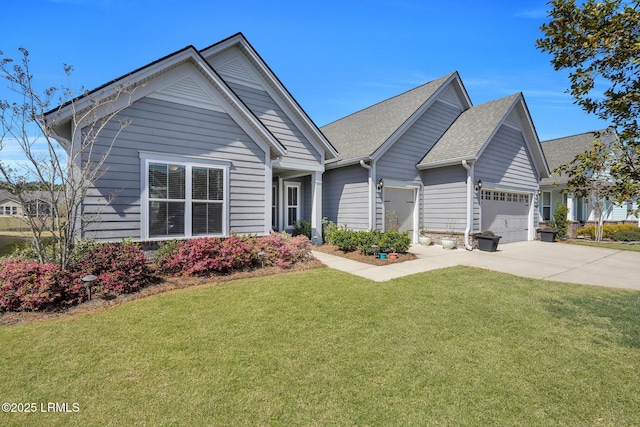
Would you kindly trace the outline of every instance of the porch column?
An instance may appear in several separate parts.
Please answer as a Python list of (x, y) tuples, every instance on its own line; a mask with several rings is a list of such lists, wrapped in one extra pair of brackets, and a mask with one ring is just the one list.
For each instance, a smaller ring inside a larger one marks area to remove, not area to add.
[(311, 224), (312, 231), (311, 232), (311, 242), (315, 245), (322, 245), (322, 172), (313, 172), (312, 177), (312, 201)]
[(572, 193), (567, 195), (567, 205), (568, 211), (567, 216), (567, 220), (571, 221), (575, 221), (576, 219), (574, 204), (574, 197), (576, 196)]

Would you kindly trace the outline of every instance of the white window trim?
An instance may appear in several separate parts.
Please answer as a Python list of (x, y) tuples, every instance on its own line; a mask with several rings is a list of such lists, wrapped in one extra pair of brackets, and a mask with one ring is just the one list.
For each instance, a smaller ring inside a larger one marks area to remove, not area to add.
[[(141, 190), (140, 225), (141, 239), (148, 240), (163, 240), (175, 238), (180, 238), (203, 237), (209, 236), (216, 237), (225, 237), (229, 236), (229, 190), (230, 186), (229, 179), (230, 162), (213, 159), (194, 157), (170, 155), (155, 153), (140, 152)], [(184, 235), (178, 236), (164, 236), (150, 237), (148, 220), (149, 214), (149, 181), (149, 167), (150, 163), (172, 164), (181, 166), (185, 166), (186, 171), (185, 182), (185, 202)], [(218, 234), (200, 235), (193, 236), (192, 231), (192, 167), (198, 167), (222, 169), (223, 173), (224, 186), (223, 191), (223, 206), (222, 233)]]
[(302, 220), (302, 183), (298, 182), (284, 182), (284, 215), (285, 229), (289, 230), (293, 229), (294, 225), (289, 223), (288, 208), (293, 205), (289, 205), (288, 194), (289, 196), (288, 189), (291, 188), (297, 188), (297, 202), (296, 221)]
[[(548, 191), (543, 191), (541, 195), (541, 209), (540, 214), (543, 221), (550, 221), (553, 217), (552, 210), (553, 202), (552, 198), (553, 196), (552, 192)], [(545, 208), (549, 208), (549, 219), (547, 220), (544, 219), (544, 210)], [(545, 204), (544, 200), (545, 198), (545, 194), (549, 194), (549, 205)]]

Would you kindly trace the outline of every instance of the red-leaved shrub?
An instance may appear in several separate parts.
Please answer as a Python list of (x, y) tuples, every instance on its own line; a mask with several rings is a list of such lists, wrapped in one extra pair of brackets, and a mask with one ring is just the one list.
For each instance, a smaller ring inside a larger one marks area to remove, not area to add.
[[(232, 236), (226, 239), (214, 238), (198, 238), (178, 242), (169, 253), (163, 253), (161, 257), (156, 258), (156, 262), (160, 271), (166, 274), (182, 274), (190, 276), (202, 276), (226, 274), (239, 271), (243, 271), (261, 266), (261, 261), (266, 266), (274, 266), (289, 268), (297, 262), (306, 261), (309, 250), (309, 239), (304, 236), (298, 236), (293, 238), (287, 234), (274, 233), (268, 236), (260, 237)], [(259, 256), (260, 251), (264, 253), (262, 261)]]
[(82, 277), (92, 274), (99, 278), (94, 284), (95, 292), (113, 295), (135, 292), (148, 283), (151, 276), (145, 262), (144, 253), (137, 246), (123, 243), (90, 244), (81, 251), (69, 265), (67, 270), (63, 270), (57, 263), (40, 263), (34, 260), (26, 260), (19, 258), (0, 259), (0, 311), (31, 311), (55, 309), (78, 304), (86, 299), (86, 289)]
[(106, 243), (94, 245), (79, 255), (75, 261), (69, 266), (76, 280), (81, 280), (86, 275), (95, 275), (99, 279), (94, 283), (97, 292), (102, 292), (109, 295), (117, 295), (135, 292), (148, 283), (150, 279), (150, 272), (147, 266), (144, 253), (137, 245), (121, 243)]
[(24, 260), (20, 258), (9, 258), (0, 263), (0, 311), (32, 311), (52, 309), (61, 306), (76, 304), (84, 299), (84, 287), (77, 283), (74, 283), (71, 274), (61, 269), (58, 264), (50, 263), (41, 264), (34, 260)]

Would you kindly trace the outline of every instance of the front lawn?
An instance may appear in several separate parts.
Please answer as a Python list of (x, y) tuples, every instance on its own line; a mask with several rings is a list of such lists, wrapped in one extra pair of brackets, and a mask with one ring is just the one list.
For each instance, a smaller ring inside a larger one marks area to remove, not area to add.
[[(640, 293), (547, 282), (456, 266), (380, 283), (325, 268), (181, 290), (133, 301), (99, 313), (59, 320), (0, 327), (0, 394), (3, 402), (36, 403), (37, 413), (0, 413), (1, 425), (397, 425), (640, 425)], [(50, 403), (68, 403), (69, 413), (45, 412)]]
[(578, 245), (598, 247), (610, 249), (632, 251), (640, 252), (640, 244), (632, 244), (621, 242), (617, 242), (603, 241), (599, 242), (588, 240), (573, 239), (568, 241), (569, 243)]

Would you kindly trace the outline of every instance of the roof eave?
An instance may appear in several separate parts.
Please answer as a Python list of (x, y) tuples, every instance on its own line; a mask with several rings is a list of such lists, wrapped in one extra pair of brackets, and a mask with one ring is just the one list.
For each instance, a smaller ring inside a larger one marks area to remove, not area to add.
[(425, 164), (420, 164), (416, 165), (418, 170), (425, 170), (438, 168), (442, 167), (453, 166), (461, 165), (463, 161), (470, 163), (477, 161), (477, 156), (469, 156), (467, 157), (461, 157), (434, 162), (430, 162)]

